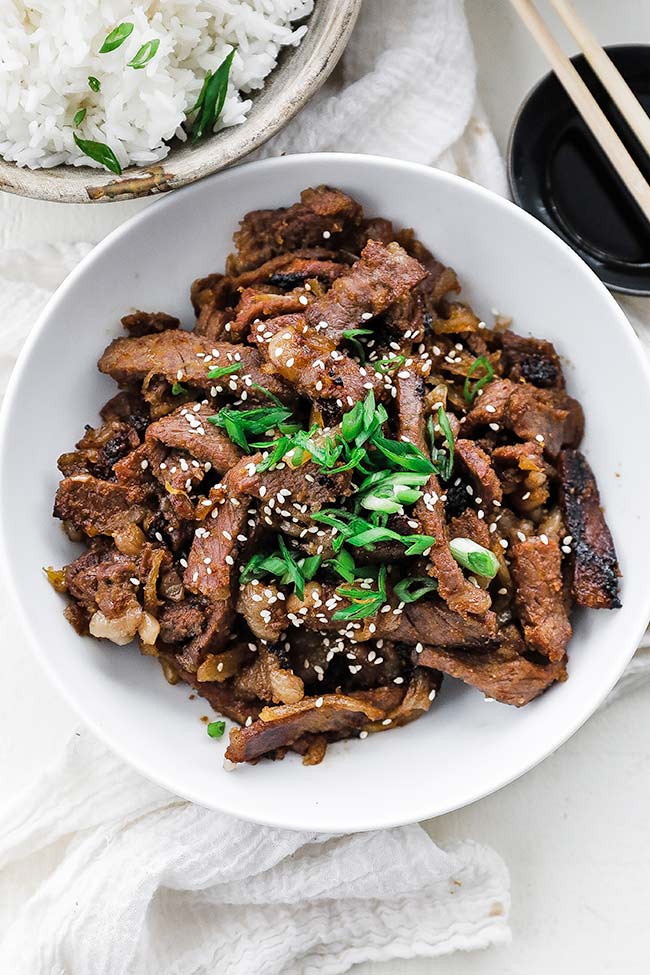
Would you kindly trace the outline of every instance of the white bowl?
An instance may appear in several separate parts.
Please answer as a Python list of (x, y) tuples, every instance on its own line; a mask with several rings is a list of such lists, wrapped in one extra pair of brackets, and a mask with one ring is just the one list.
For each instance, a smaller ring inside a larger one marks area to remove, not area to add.
[[(45, 671), (93, 731), (136, 769), (176, 794), (239, 817), (278, 826), (331, 832), (365, 830), (425, 819), (458, 808), (500, 788), (549, 755), (579, 727), (603, 699), (630, 660), (650, 613), (650, 594), (646, 574), (650, 541), (647, 495), (650, 475), (645, 424), (650, 413), (649, 371), (641, 347), (625, 317), (598, 279), (560, 239), (522, 210), (470, 182), (420, 166), (375, 157), (320, 154), (265, 160), (226, 171), (160, 201), (115, 231), (86, 258), (53, 297), (27, 341), (6, 396), (0, 433), (1, 558), (30, 643)], [(120, 331), (119, 318), (133, 307), (166, 311), (193, 322), (188, 290), (194, 278), (222, 268), (238, 219), (249, 209), (290, 204), (303, 188), (325, 182), (343, 188), (361, 201), (367, 210), (413, 228), (429, 247), (459, 272), (466, 296), (488, 321), (493, 305), (513, 317), (516, 330), (552, 340), (566, 361), (568, 388), (584, 405), (587, 419), (584, 449), (595, 471), (623, 571), (621, 610), (576, 613), (568, 680), (521, 710), (485, 701), (478, 691), (447, 678), (431, 713), (407, 727), (331, 746), (323, 765), (306, 769), (297, 757), (222, 771), (223, 740), (210, 740), (198, 718), (210, 709), (183, 685), (168, 686), (156, 662), (133, 650), (78, 637), (63, 617), (64, 600), (48, 586), (41, 567), (68, 563), (76, 551), (50, 515), (58, 478), (55, 459), (72, 445), (115, 387), (94, 368), (102, 349)]]

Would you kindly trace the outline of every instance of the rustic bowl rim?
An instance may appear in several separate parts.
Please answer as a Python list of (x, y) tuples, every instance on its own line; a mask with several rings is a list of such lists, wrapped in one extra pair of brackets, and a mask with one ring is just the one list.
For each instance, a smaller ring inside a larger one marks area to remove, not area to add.
[(318, 90), (333, 70), (345, 49), (359, 12), (363, 0), (315, 0), (314, 8), (308, 19), (309, 28), (299, 46), (283, 48), (278, 64), (261, 90), (253, 95), (253, 105), (245, 122), (220, 131), (196, 146), (180, 143), (173, 145), (166, 158), (149, 166), (130, 166), (119, 177), (95, 167), (64, 165), (47, 169), (29, 169), (0, 158), (0, 190), (33, 199), (65, 203), (102, 203), (141, 198), (177, 189), (233, 164), (258, 148), (288, 123)]

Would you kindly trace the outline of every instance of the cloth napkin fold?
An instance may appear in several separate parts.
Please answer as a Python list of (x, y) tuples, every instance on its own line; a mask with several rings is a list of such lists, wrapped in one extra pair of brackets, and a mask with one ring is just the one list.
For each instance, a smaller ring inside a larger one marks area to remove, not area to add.
[[(438, 847), (419, 825), (352, 836), (327, 836), (256, 827), (190, 804), (149, 783), (110, 754), (84, 730), (68, 742), (45, 776), (0, 812), (0, 971), (19, 975), (337, 975), (359, 962), (431, 956), (508, 942), (509, 880), (507, 869), (496, 853), (471, 841)], [(298, 117), (259, 152), (261, 156), (318, 149), (373, 152), (434, 164), (506, 193), (503, 163), (476, 99), (475, 64), (461, 0), (366, 0), (345, 56), (331, 79)], [(0, 393), (4, 390), (20, 346), (53, 289), (91, 246), (80, 244), (0, 253)], [(650, 654), (635, 658), (621, 687), (650, 674)]]
[(465, 841), (441, 850), (419, 826), (347, 836), (328, 836), (261, 827), (218, 814), (177, 798), (143, 779), (82, 731), (43, 778), (0, 817), (0, 889), (9, 889), (17, 909), (0, 945), (0, 970), (17, 975), (190, 975), (227, 972), (231, 975), (336, 975), (357, 962), (438, 954), (507, 942), (508, 874), (500, 858), (487, 848)]

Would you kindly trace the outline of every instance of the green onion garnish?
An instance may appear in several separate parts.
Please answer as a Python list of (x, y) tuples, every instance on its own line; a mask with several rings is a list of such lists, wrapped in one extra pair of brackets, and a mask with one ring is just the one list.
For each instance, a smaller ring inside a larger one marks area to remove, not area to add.
[(387, 570), (383, 565), (378, 572), (378, 585), (376, 591), (348, 585), (337, 588), (337, 593), (351, 600), (351, 605), (335, 612), (332, 617), (333, 620), (352, 620), (365, 618), (374, 615), (379, 611), (386, 600), (386, 586)]
[(248, 410), (238, 410), (225, 407), (217, 415), (207, 418), (209, 422), (224, 429), (232, 441), (249, 453), (248, 435), (263, 434), (291, 416), (291, 411), (283, 407), (261, 408), (256, 408)]
[(127, 63), (127, 66), (137, 70), (145, 67), (153, 58), (156, 55), (161, 41), (157, 38), (148, 41), (141, 46), (131, 61)]
[(101, 84), (99, 80), (93, 76), (88, 76), (88, 85), (92, 91), (97, 92), (101, 91)]
[(437, 589), (437, 581), (427, 577), (416, 576), (406, 578), (397, 583), (394, 587), (395, 594), (401, 602), (410, 603), (418, 600), (429, 593)]
[(171, 391), (172, 395), (176, 396), (184, 394), (190, 392), (183, 384), (179, 382), (175, 382), (171, 387)]
[(125, 22), (120, 24), (109, 33), (99, 50), (100, 54), (108, 53), (116, 49), (121, 46), (134, 30), (134, 24), (129, 22)]
[(301, 600), (304, 596), (304, 587), (306, 582), (314, 578), (320, 566), (322, 559), (322, 555), (312, 556), (297, 560), (289, 550), (282, 536), (278, 535), (277, 539), (279, 551), (270, 555), (259, 554), (252, 557), (242, 571), (239, 580), (243, 584), (265, 575), (273, 575), (279, 578), (280, 584), (285, 585), (293, 583), (296, 594)]
[(379, 450), (397, 467), (409, 471), (420, 473), (435, 473), (435, 467), (416, 446), (409, 442), (392, 440), (379, 436), (374, 436), (371, 443)]
[(435, 437), (434, 426), (431, 416), (427, 424), (431, 442), (432, 456), (440, 474), (445, 480), (449, 479), (453, 470), (455, 453), (454, 440), (453, 434), (447, 414), (443, 407), (439, 407), (437, 417), (438, 423), (443, 433), (447, 445), (448, 451), (438, 450), (435, 446)]
[(364, 346), (358, 341), (357, 336), (374, 334), (372, 329), (356, 328), (347, 329), (342, 332), (342, 337), (348, 340), (354, 349), (361, 363), (365, 363), (366, 357)]
[(406, 361), (406, 357), (401, 354), (380, 359), (370, 363), (374, 370), (383, 374), (387, 374), (402, 366)]
[(212, 738), (218, 738), (222, 737), (225, 731), (226, 726), (225, 721), (221, 720), (208, 723), (207, 727), (207, 731), (208, 735)]
[[(492, 364), (486, 356), (482, 355), (475, 360), (468, 372), (464, 384), (464, 396), (467, 403), (471, 404), (478, 393), (482, 388), (493, 380), (494, 376), (494, 370)], [(473, 385), (470, 382), (471, 378), (477, 370), (482, 368), (485, 372)]]
[(278, 397), (265, 387), (252, 382), (251, 387), (252, 388), (262, 393), (279, 407), (283, 407), (284, 405)]
[(122, 170), (120, 163), (111, 148), (105, 144), (81, 139), (73, 132), (73, 137), (76, 144), (81, 151), (90, 158), (100, 163), (112, 172), (121, 176)]
[(496, 575), (499, 569), (499, 562), (494, 553), (468, 538), (461, 537), (449, 541), (449, 548), (456, 561), (462, 566), (475, 574), (491, 579)]
[(195, 143), (205, 135), (212, 132), (224, 106), (228, 87), (228, 81), (231, 67), (235, 52), (234, 47), (212, 76), (207, 77), (194, 110), (198, 111), (192, 129), (192, 142)]
[(207, 378), (212, 379), (218, 379), (239, 371), (242, 367), (242, 362), (236, 362), (225, 366), (210, 369), (207, 374)]
[(85, 117), (88, 109), (84, 108), (79, 109), (73, 118), (73, 124), (76, 128), (81, 124)]
[(429, 550), (435, 542), (435, 537), (424, 535), (413, 535), (411, 536), (404, 536), (402, 540), (404, 544), (409, 545), (405, 551), (405, 555), (421, 555)]

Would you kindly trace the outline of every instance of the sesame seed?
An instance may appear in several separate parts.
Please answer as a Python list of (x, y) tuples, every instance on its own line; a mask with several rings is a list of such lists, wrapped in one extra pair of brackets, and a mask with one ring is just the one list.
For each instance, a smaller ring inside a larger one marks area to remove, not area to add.
[(368, 737), (368, 732), (364, 730), (362, 730), (359, 735), (360, 740), (361, 739), (364, 739)]
[(322, 707), (322, 706), (324, 702), (323, 697), (319, 697), (316, 701), (314, 706), (318, 708)]

